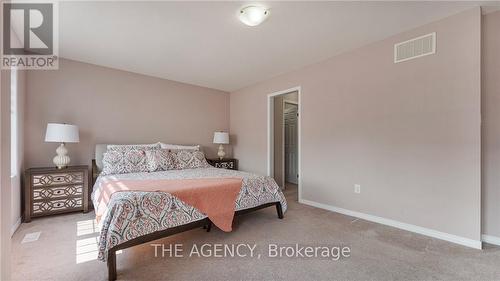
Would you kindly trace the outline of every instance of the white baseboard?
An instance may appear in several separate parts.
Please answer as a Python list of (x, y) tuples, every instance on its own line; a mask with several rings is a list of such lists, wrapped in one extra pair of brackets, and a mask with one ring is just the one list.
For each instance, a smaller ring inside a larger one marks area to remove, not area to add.
[(312, 201), (302, 199), (298, 202), (304, 204), (323, 209), (366, 220), (386, 225), (431, 237), (462, 245), (465, 246), (477, 249), (482, 249), (482, 241), (475, 240), (451, 234), (442, 232), (435, 230), (401, 222), (385, 218), (375, 216), (358, 212), (336, 207)]
[(499, 237), (488, 235), (483, 234), (482, 237), (482, 241), (489, 244), (500, 246), (500, 237)]
[(21, 217), (18, 218), (18, 219), (11, 228), (11, 238), (15, 232), (19, 227), (21, 223)]

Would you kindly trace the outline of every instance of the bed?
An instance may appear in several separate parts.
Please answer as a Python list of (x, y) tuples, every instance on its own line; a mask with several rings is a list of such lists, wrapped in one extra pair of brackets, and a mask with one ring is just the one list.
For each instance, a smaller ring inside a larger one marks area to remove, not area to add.
[[(109, 280), (116, 280), (116, 252), (120, 250), (199, 227), (203, 227), (210, 231), (212, 224), (211, 220), (203, 213), (196, 208), (187, 204), (171, 194), (164, 192), (138, 191), (125, 191), (112, 194), (107, 205), (106, 211), (102, 213), (98, 224), (100, 230), (98, 254), (98, 259), (107, 263)], [(95, 158), (92, 163), (93, 187), (92, 198), (94, 206), (99, 206), (98, 198), (102, 195), (104, 185), (111, 181), (125, 181), (130, 180), (137, 181), (166, 180), (184, 180), (212, 178), (228, 178), (237, 177), (242, 179), (241, 188), (236, 198), (235, 216), (268, 207), (275, 206), (277, 211), (278, 218), (282, 219), (287, 207), (287, 203), (283, 193), (272, 178), (240, 171), (220, 169), (209, 167), (190, 169), (118, 174), (101, 175), (102, 165), (102, 156), (106, 149), (107, 145), (97, 145)]]

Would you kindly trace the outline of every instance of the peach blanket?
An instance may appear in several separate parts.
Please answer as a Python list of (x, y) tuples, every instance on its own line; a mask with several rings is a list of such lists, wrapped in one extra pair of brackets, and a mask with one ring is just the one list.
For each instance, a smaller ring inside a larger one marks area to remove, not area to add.
[(208, 216), (213, 223), (222, 230), (228, 232), (232, 230), (232, 225), (237, 197), (241, 189), (242, 183), (242, 178), (206, 178), (202, 179), (157, 180), (114, 180), (103, 183), (102, 192), (98, 200), (99, 203), (96, 212), (96, 217), (98, 221), (105, 212), (111, 197), (115, 192), (135, 191), (156, 192), (165, 192), (171, 194), (186, 203), (196, 208), (203, 213)]

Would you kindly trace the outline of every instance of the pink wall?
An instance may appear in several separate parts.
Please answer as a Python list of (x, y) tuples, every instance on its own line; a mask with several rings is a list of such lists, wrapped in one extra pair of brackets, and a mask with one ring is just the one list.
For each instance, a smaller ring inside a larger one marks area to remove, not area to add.
[(73, 164), (90, 164), (96, 143), (147, 143), (159, 141), (183, 144), (201, 144), (208, 156), (215, 156), (217, 146), (212, 144), (213, 132), (219, 130), (227, 130), (229, 126), (229, 94), (225, 92), (137, 74), (69, 60), (61, 60), (59, 71), (28, 71), (25, 125), (25, 167), (31, 167), (52, 165), (52, 159), (55, 155), (56, 143), (44, 143), (45, 130), (47, 122), (63, 122), (77, 124), (80, 130), (80, 143), (67, 145)]
[[(481, 17), (479, 9), (474, 9), (395, 36), (310, 66), (231, 93), (230, 102), (230, 131), (239, 138), (233, 149), (242, 169), (266, 174), (267, 166), (267, 94), (301, 85), (302, 150), (301, 161), (302, 199), (373, 215), (432, 229), (478, 241), (481, 233), (480, 117)], [(398, 64), (393, 64), (393, 44), (431, 32), (437, 32), (437, 54)], [(353, 184), (361, 184), (361, 195), (353, 192)]]
[(500, 12), (496, 12), (483, 16), (483, 73), (482, 106), (483, 128), (483, 215), (483, 234), (500, 237), (500, 130)]

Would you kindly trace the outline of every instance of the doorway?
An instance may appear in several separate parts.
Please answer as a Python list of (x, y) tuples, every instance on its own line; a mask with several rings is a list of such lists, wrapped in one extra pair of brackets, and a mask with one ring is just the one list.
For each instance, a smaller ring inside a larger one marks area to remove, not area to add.
[(268, 175), (274, 178), (276, 182), (284, 191), (287, 196), (293, 196), (295, 200), (299, 200), (301, 192), (300, 179), (300, 87), (296, 87), (288, 90), (278, 92), (268, 95)]

